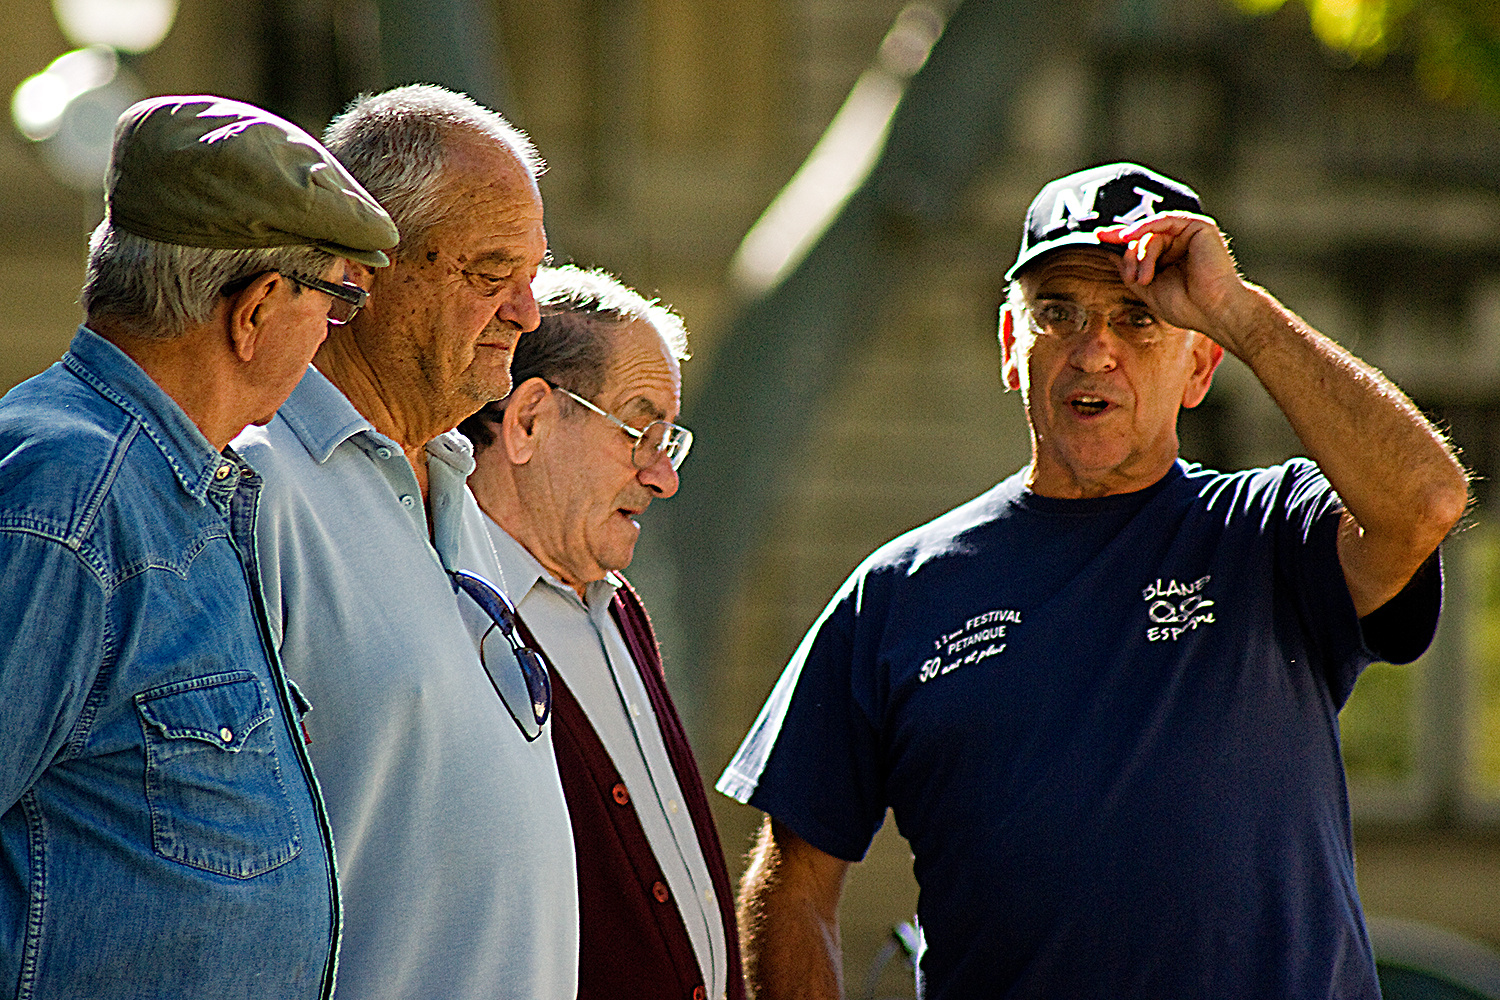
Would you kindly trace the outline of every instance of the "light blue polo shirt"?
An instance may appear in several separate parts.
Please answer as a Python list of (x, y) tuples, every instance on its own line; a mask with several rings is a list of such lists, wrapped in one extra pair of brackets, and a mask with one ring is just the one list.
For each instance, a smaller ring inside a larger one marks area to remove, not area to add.
[(311, 368), (271, 424), (237, 437), (234, 447), (265, 479), (257, 536), (268, 615), (286, 670), (313, 702), (306, 719), (311, 754), (333, 827), (345, 922), (338, 972), (338, 995), (351, 998), (570, 999), (575, 997), (578, 913), (571, 830), (548, 731), (529, 744), (497, 696), (477, 655), (478, 640), (489, 623), (467, 597), (455, 596), (445, 569), (468, 569), (498, 584), (500, 573), (482, 516), (464, 481), (474, 465), (468, 442), (454, 431), (440, 436), (426, 447), (436, 545), (430, 542), (419, 484), (397, 443), (379, 433), (323, 375)]

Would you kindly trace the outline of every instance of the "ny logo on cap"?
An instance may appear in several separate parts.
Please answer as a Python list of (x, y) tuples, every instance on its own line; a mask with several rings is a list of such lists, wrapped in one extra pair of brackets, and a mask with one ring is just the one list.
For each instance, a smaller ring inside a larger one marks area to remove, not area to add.
[(1086, 182), (1074, 188), (1064, 187), (1058, 189), (1053, 202), (1051, 215), (1042, 232), (1048, 232), (1064, 223), (1064, 213), (1068, 214), (1066, 221), (1068, 228), (1075, 229), (1083, 222), (1089, 221), (1099, 218), (1098, 212), (1094, 210), (1098, 190), (1111, 178), (1103, 178)]
[[(1051, 215), (1043, 232), (1050, 231), (1065, 223), (1069, 229), (1077, 229), (1081, 223), (1097, 220), (1101, 216), (1096, 209), (1099, 189), (1114, 178), (1105, 178), (1083, 183), (1076, 187), (1059, 189), (1053, 202)], [(1128, 212), (1118, 215), (1113, 221), (1119, 224), (1127, 224), (1147, 218), (1156, 213), (1156, 205), (1163, 201), (1164, 195), (1139, 187), (1134, 187), (1133, 192), (1140, 196), (1140, 202)]]
[(1127, 224), (1148, 218), (1156, 213), (1156, 205), (1164, 199), (1163, 195), (1135, 186), (1132, 191), (1142, 197), (1140, 203), (1130, 211), (1118, 216), (1116, 220), (1118, 224)]

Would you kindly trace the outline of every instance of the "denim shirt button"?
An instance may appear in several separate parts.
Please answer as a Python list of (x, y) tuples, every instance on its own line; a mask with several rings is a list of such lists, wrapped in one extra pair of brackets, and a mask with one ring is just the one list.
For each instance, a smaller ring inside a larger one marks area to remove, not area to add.
[(233, 468), (231, 463), (226, 462), (218, 466), (214, 473), (215, 478), (222, 481), (229, 476)]
[(393, 454), (392, 448), (382, 446), (376, 449), (376, 455), (383, 460), (387, 460), (391, 458)]
[(401, 495), (400, 500), (402, 505), (408, 508), (412, 508), (415, 503), (414, 497), (410, 495)]
[(234, 734), (229, 727), (223, 727), (218, 731), (221, 738), (226, 744), (232, 742)]

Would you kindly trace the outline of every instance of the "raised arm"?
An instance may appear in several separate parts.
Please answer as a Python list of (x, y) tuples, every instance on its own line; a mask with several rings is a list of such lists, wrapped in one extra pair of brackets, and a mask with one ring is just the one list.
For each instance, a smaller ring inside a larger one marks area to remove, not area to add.
[(808, 1000), (838, 1000), (842, 995), (842, 965), (837, 909), (848, 862), (827, 854), (804, 841), (784, 825), (767, 816), (740, 886), (738, 918), (749, 994), (753, 1000), (780, 1000), (799, 997)]
[(1346, 507), (1337, 545), (1341, 564), (1358, 615), (1365, 616), (1396, 596), (1456, 524), (1468, 506), (1468, 478), (1445, 439), (1390, 380), (1305, 323), (1263, 289), (1241, 279), (1224, 237), (1212, 219), (1185, 213), (1165, 213), (1131, 227), (1101, 233), (1101, 238), (1126, 245), (1121, 277), (1164, 321), (1205, 334), (1246, 363), (1278, 404), (1308, 453), (1327, 477)]

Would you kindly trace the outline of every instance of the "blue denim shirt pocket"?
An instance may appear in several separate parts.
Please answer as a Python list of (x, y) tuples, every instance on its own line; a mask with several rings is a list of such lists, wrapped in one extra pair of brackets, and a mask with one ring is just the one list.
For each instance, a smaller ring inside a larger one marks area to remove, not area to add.
[(253, 673), (241, 669), (194, 678), (140, 692), (134, 698), (141, 722), (145, 749), (145, 781), (155, 851), (163, 857), (194, 868), (240, 879), (252, 878), (286, 863), (301, 853), (300, 831), (285, 788), (275, 748), (272, 699)]

